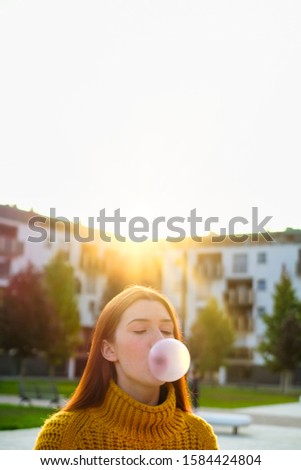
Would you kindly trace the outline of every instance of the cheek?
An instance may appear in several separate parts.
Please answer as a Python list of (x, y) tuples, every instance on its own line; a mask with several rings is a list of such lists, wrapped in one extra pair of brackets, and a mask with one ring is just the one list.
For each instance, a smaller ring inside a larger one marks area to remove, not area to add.
[(146, 341), (141, 338), (133, 338), (129, 341), (121, 341), (119, 344), (119, 357), (121, 361), (133, 361), (137, 363), (141, 361), (145, 361), (148, 356), (149, 348)]

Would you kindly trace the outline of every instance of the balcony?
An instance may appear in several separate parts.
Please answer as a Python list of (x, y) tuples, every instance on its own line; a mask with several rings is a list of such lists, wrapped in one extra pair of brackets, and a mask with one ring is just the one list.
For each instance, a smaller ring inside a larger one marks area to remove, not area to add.
[(254, 354), (252, 349), (251, 348), (243, 347), (237, 347), (231, 351), (227, 358), (227, 364), (232, 365), (236, 364), (239, 365), (239, 364), (244, 365), (252, 364)]
[(0, 260), (0, 280), (6, 280), (9, 278), (10, 272), (10, 264), (11, 264), (9, 259), (3, 259), (5, 260)]
[(225, 300), (230, 307), (252, 307), (253, 303), (253, 291), (251, 290), (247, 292), (243, 293), (240, 293), (236, 291), (230, 291), (232, 290), (225, 292), (224, 296)]
[(245, 310), (247, 309), (239, 310), (234, 309), (228, 313), (230, 319), (233, 327), (235, 331), (237, 338), (244, 338), (250, 334), (254, 332), (254, 323), (252, 314), (252, 310)]
[(92, 245), (83, 245), (82, 247), (79, 267), (87, 273), (96, 275), (101, 274), (104, 270), (104, 263), (103, 259), (99, 256), (98, 251), (96, 246)]
[(195, 275), (201, 279), (211, 280), (210, 281), (214, 280), (218, 280), (222, 278), (223, 274), (222, 264), (221, 259), (221, 254), (202, 254), (198, 256), (197, 261), (195, 268)]
[(83, 257), (83, 258), (80, 263), (80, 268), (87, 273), (101, 274), (102, 273), (104, 268), (104, 264), (102, 259), (98, 258)]
[(24, 251), (24, 243), (17, 240), (18, 239), (8, 237), (4, 235), (0, 235), (0, 256), (2, 256), (7, 258), (11, 258), (22, 255)]
[(254, 293), (253, 288), (252, 279), (227, 279), (227, 288), (224, 294), (224, 300), (228, 308), (232, 309), (235, 308), (252, 308), (254, 301)]

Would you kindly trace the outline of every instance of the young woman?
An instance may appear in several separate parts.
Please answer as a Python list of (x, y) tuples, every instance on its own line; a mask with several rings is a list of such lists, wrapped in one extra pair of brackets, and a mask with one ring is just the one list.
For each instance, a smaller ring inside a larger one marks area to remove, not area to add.
[(182, 340), (176, 312), (167, 298), (152, 288), (134, 286), (126, 289), (116, 296), (105, 306), (97, 322), (88, 359), (83, 375), (75, 392), (65, 407), (47, 420), (44, 424), (37, 438), (34, 449), (39, 450), (52, 450), (71, 449), (75, 450), (118, 449), (155, 449), (218, 449), (217, 440), (210, 425), (200, 418), (192, 414), (188, 389), (185, 377), (171, 383), (164, 383), (155, 378), (151, 373), (148, 366), (148, 355), (152, 345), (162, 338), (170, 337)]

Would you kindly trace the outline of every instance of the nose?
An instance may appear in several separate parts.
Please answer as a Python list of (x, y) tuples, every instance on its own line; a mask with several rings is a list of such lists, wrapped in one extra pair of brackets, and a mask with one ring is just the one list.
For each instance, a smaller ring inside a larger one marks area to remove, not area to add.
[(160, 329), (155, 329), (153, 335), (152, 339), (152, 343), (151, 346), (152, 346), (157, 342), (165, 337), (163, 333), (162, 333)]

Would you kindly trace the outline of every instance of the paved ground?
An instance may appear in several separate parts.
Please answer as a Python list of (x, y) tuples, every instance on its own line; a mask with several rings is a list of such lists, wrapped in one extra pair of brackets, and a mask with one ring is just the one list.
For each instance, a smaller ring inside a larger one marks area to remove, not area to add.
[[(242, 408), (230, 411), (232, 412), (246, 414), (252, 417), (252, 421), (250, 425), (239, 429), (238, 435), (231, 435), (231, 428), (215, 426), (215, 430), (221, 450), (234, 450), (238, 449), (245, 450), (301, 450), (301, 403), (291, 403), (293, 404), (276, 405)], [(214, 410), (220, 412), (222, 410)]]
[[(214, 427), (217, 434), (220, 450), (301, 450), (301, 403), (288, 403), (290, 404), (242, 408), (231, 411), (231, 412), (247, 414), (252, 417), (252, 421), (249, 426), (239, 429), (238, 435), (233, 435), (231, 427)], [(32, 449), (39, 430), (38, 428), (24, 430), (0, 431), (0, 450), (28, 450)], [(0, 402), (18, 402), (18, 398), (6, 397), (0, 394)], [(203, 409), (199, 408), (197, 412), (200, 416), (203, 411), (217, 412), (221, 413), (222, 410)], [(50, 405), (47, 401), (37, 400), (38, 404)], [(229, 414), (230, 410), (223, 410)]]

